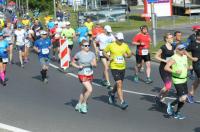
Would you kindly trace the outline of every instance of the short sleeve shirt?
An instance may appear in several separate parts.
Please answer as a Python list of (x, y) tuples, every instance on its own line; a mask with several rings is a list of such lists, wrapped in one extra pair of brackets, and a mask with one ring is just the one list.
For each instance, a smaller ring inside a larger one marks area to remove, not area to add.
[(126, 64), (125, 59), (123, 56), (125, 53), (130, 54), (131, 52), (131, 51), (127, 44), (125, 43), (123, 43), (120, 45), (115, 42), (113, 42), (107, 46), (104, 50), (106, 52), (110, 52), (111, 60), (110, 67), (111, 69), (124, 70), (126, 68)]

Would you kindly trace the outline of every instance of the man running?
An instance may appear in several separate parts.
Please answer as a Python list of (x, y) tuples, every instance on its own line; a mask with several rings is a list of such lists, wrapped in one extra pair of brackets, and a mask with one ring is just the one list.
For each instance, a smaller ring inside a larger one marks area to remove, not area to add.
[[(103, 50), (103, 54), (110, 62), (110, 67), (112, 75), (116, 83), (114, 86), (114, 88), (108, 93), (109, 97), (109, 102), (110, 104), (114, 104), (116, 102), (115, 99), (115, 95), (116, 91), (118, 93), (118, 97), (120, 101), (120, 105), (121, 109), (125, 110), (128, 106), (128, 103), (124, 100), (123, 93), (122, 88), (123, 90), (123, 82), (125, 74), (126, 64), (125, 58), (127, 58), (131, 57), (131, 51), (126, 43), (124, 43), (124, 38), (123, 33), (117, 33), (116, 36), (116, 42), (112, 42), (111, 44), (107, 45), (107, 47)], [(108, 54), (110, 51), (110, 55)]]
[(97, 54), (100, 58), (103, 65), (104, 70), (103, 71), (103, 79), (102, 84), (108, 88), (112, 88), (111, 87), (109, 76), (109, 71), (108, 73), (109, 67), (109, 62), (105, 56), (103, 56), (103, 51), (107, 46), (109, 44), (115, 41), (115, 38), (113, 34), (112, 35), (112, 30), (110, 26), (108, 25), (104, 26), (104, 28), (105, 32), (102, 33), (98, 35), (97, 36), (95, 40), (94, 46), (95, 48), (95, 50)]
[[(188, 90), (187, 84), (187, 80), (188, 62), (187, 57), (185, 54), (185, 46), (183, 45), (179, 45), (176, 47), (176, 51), (175, 53), (167, 63), (164, 69), (169, 72), (172, 73), (172, 78), (175, 88), (177, 92), (177, 99), (172, 102), (173, 103), (168, 103), (167, 110), (168, 115), (172, 116), (176, 119), (185, 119), (185, 117), (180, 114), (180, 111), (181, 109), (184, 105), (187, 98)], [(174, 113), (174, 106), (177, 105), (177, 109)]]
[(191, 103), (192, 103), (196, 102), (194, 100), (194, 95), (200, 83), (200, 32), (199, 30), (196, 34), (196, 41), (194, 41), (188, 45), (190, 46), (187, 47), (187, 51), (190, 52), (191, 52), (193, 58), (194, 57), (195, 57), (197, 61), (195, 63), (193, 60), (193, 67), (194, 71), (196, 74), (197, 78), (195, 78), (195, 81), (193, 83), (191, 88), (190, 89), (188, 97), (188, 101)]
[(49, 62), (49, 56), (51, 45), (51, 41), (47, 36), (47, 32), (43, 30), (40, 34), (41, 34), (41, 38), (35, 41), (34, 49), (38, 54), (39, 60), (41, 64), (42, 68), (41, 72), (40, 72), (42, 77), (42, 81), (44, 81), (44, 83), (48, 83), (47, 74)]
[(146, 74), (147, 78), (145, 82), (145, 83), (149, 84), (153, 82), (150, 77), (151, 69), (151, 65), (150, 60), (151, 62), (150, 55), (150, 50), (149, 52), (150, 48), (151, 38), (148, 32), (148, 27), (145, 25), (140, 27), (141, 32), (136, 35), (133, 39), (132, 44), (133, 44), (137, 46), (136, 53), (136, 63), (137, 63), (135, 67), (135, 74), (134, 81), (137, 82), (138, 82), (138, 73), (140, 70), (142, 66), (142, 63), (143, 59), (146, 65)]
[(14, 32), (12, 28), (11, 29), (11, 24), (9, 21), (7, 24), (7, 27), (2, 30), (4, 31), (2, 31), (4, 35), (6, 41), (7, 40), (9, 44), (9, 60), (10, 64), (13, 64), (13, 52), (14, 38)]
[(16, 45), (19, 53), (19, 57), (20, 63), (22, 68), (24, 68), (24, 62), (25, 48), (25, 43), (26, 33), (21, 24), (18, 24), (17, 26), (17, 30), (15, 30), (15, 34), (14, 32), (16, 39)]

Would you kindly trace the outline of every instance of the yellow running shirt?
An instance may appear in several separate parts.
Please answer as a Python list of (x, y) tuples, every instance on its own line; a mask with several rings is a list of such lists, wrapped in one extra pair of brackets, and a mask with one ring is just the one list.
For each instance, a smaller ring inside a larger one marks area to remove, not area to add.
[(123, 43), (120, 45), (115, 42), (113, 42), (109, 44), (104, 50), (104, 52), (110, 52), (111, 60), (110, 64), (110, 68), (113, 69), (122, 70), (126, 68), (126, 64), (125, 59), (123, 56), (126, 52), (126, 54), (130, 54), (131, 52), (131, 50), (130, 49), (126, 43)]

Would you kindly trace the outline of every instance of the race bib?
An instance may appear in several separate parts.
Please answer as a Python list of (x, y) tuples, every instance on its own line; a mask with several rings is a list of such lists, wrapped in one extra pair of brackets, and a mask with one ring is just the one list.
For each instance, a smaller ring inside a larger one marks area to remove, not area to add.
[(47, 48), (43, 48), (42, 50), (42, 54), (49, 54), (49, 49)]
[(99, 56), (103, 56), (103, 51), (99, 51)]
[(38, 32), (36, 32), (36, 36), (40, 36), (40, 33)]
[(2, 60), (5, 64), (6, 63), (8, 62), (8, 58), (2, 58)]
[(85, 68), (83, 69), (84, 75), (89, 76), (93, 74), (93, 70), (92, 69), (88, 67), (89, 68)]
[(142, 49), (142, 55), (148, 55), (149, 52), (148, 49)]
[(166, 61), (167, 61), (172, 57), (166, 57)]
[(115, 58), (115, 62), (118, 64), (123, 64), (125, 61), (123, 56), (119, 56)]
[(12, 38), (10, 37), (6, 37), (7, 42), (8, 41), (11, 41)]

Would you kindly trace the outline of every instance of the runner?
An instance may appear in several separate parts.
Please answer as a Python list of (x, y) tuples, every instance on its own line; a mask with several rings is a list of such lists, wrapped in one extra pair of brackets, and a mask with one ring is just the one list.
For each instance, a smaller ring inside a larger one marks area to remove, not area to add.
[(144, 61), (146, 65), (146, 74), (147, 78), (145, 82), (147, 84), (149, 84), (153, 82), (150, 77), (151, 69), (151, 65), (150, 52), (149, 54), (151, 40), (150, 36), (148, 32), (148, 27), (145, 25), (140, 27), (141, 32), (136, 35), (133, 39), (132, 44), (137, 45), (136, 54), (136, 63), (137, 63), (135, 67), (135, 74), (134, 81), (137, 82), (138, 82), (138, 73), (140, 70), (142, 66), (142, 62), (144, 59)]
[(174, 53), (174, 49), (172, 45), (173, 41), (173, 37), (172, 34), (168, 33), (166, 33), (164, 37), (165, 45), (162, 45), (158, 51), (157, 52), (155, 56), (155, 57), (159, 62), (160, 60), (160, 64), (159, 69), (160, 75), (164, 83), (164, 86), (160, 91), (159, 95), (155, 98), (157, 103), (164, 102), (164, 96), (165, 98), (171, 88), (172, 82), (171, 73), (164, 70), (164, 68), (167, 62)]
[(71, 52), (73, 48), (73, 43), (74, 45), (73, 40), (74, 40), (76, 36), (75, 31), (72, 27), (71, 29), (70, 23), (68, 20), (66, 23), (65, 21), (66, 28), (63, 29), (61, 35), (61, 37), (67, 38), (66, 39), (68, 45), (69, 51), (70, 56), (71, 54)]
[(76, 30), (76, 34), (78, 37), (78, 41), (79, 45), (81, 42), (81, 38), (83, 38), (83, 37), (87, 39), (88, 37), (89, 30), (88, 29), (82, 22), (80, 26), (80, 28), (79, 26)]
[[(168, 103), (167, 110), (168, 115), (172, 116), (177, 119), (185, 119), (185, 117), (180, 114), (180, 111), (182, 107), (183, 107), (185, 102), (187, 98), (188, 91), (187, 84), (187, 76), (188, 62), (187, 57), (185, 54), (185, 46), (183, 45), (179, 45), (176, 47), (176, 51), (175, 53), (167, 63), (164, 69), (169, 72), (172, 73), (172, 77), (173, 83), (177, 92), (177, 99), (171, 103)], [(175, 113), (174, 111), (174, 107), (177, 103), (177, 109)]]
[(16, 38), (15, 41), (16, 39), (16, 45), (19, 52), (19, 57), (20, 63), (22, 68), (24, 68), (24, 62), (25, 48), (25, 43), (26, 33), (21, 24), (18, 24), (17, 27), (17, 29), (16, 29), (14, 34)]
[(49, 56), (51, 45), (51, 41), (47, 36), (47, 32), (43, 30), (40, 34), (41, 34), (41, 38), (35, 41), (34, 50), (38, 53), (40, 64), (41, 62), (42, 69), (40, 73), (41, 73), (42, 80), (44, 83), (48, 83), (47, 74), (49, 62)]
[(197, 78), (195, 78), (195, 81), (193, 83), (191, 88), (190, 89), (188, 97), (188, 101), (191, 103), (192, 103), (196, 102), (194, 100), (194, 95), (200, 83), (200, 32), (199, 30), (196, 34), (196, 41), (191, 42), (187, 48), (187, 51), (192, 53), (192, 57), (195, 57), (196, 59), (196, 63), (194, 59), (193, 63), (193, 67), (194, 71), (196, 74)]
[(94, 53), (89, 50), (90, 46), (88, 42), (84, 40), (83, 41), (81, 44), (81, 51), (77, 52), (72, 61), (72, 66), (73, 66), (79, 69), (78, 74), (79, 79), (84, 88), (82, 89), (82, 93), (80, 95), (79, 101), (75, 108), (75, 110), (76, 110), (82, 113), (87, 113), (87, 101), (90, 96), (92, 92), (92, 87), (93, 71), (93, 67), (96, 67), (96, 58)]
[(102, 84), (108, 88), (109, 90), (111, 87), (109, 76), (109, 71), (108, 73), (109, 67), (109, 62), (105, 56), (103, 56), (103, 51), (107, 46), (109, 44), (115, 41), (115, 38), (113, 34), (112, 35), (112, 30), (110, 26), (108, 25), (104, 26), (104, 28), (105, 32), (102, 33), (98, 35), (97, 36), (95, 40), (94, 46), (95, 48), (96, 53), (100, 58), (103, 65), (104, 70), (103, 71), (103, 79)]
[(0, 76), (2, 84), (4, 87), (6, 84), (5, 78), (6, 74), (6, 65), (8, 62), (8, 55), (9, 45), (7, 41), (3, 39), (3, 34), (4, 33), (0, 32)]
[[(108, 92), (109, 98), (109, 103), (111, 104), (115, 104), (115, 95), (116, 91), (118, 93), (118, 97), (120, 101), (120, 105), (121, 109), (125, 110), (128, 106), (127, 102), (124, 101), (123, 92), (122, 93), (123, 86), (123, 82), (125, 74), (126, 65), (125, 58), (127, 58), (131, 57), (131, 51), (126, 43), (124, 43), (124, 37), (122, 33), (117, 33), (116, 36), (116, 42), (113, 42), (106, 47), (103, 51), (103, 55), (110, 61), (110, 67), (112, 75), (116, 83), (115, 82), (114, 88), (110, 91)], [(107, 53), (110, 52), (110, 55)]]
[(13, 52), (14, 38), (14, 32), (12, 28), (11, 29), (11, 24), (10, 22), (7, 23), (7, 27), (2, 30), (4, 31), (2, 31), (4, 35), (6, 41), (7, 40), (9, 44), (9, 60), (10, 64), (11, 64), (15, 63), (13, 61)]

